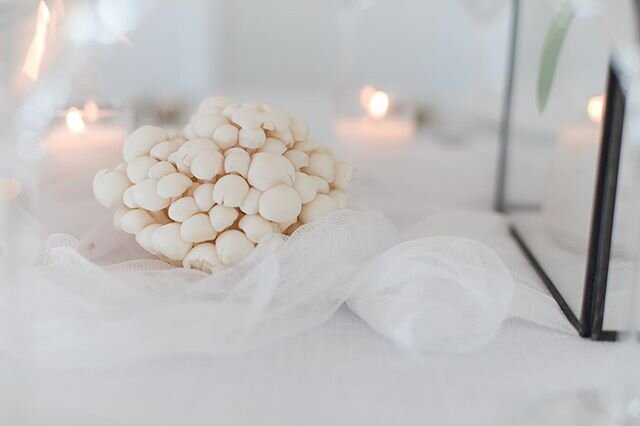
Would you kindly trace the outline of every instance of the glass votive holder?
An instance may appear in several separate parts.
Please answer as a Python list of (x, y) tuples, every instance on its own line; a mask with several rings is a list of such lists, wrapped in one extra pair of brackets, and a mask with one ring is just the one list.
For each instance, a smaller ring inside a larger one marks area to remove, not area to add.
[(406, 146), (414, 139), (416, 131), (416, 117), (414, 104), (407, 99), (365, 83), (359, 91), (353, 90), (342, 92), (338, 99), (337, 116), (334, 122), (334, 130), (337, 138), (344, 148), (363, 149), (370, 151), (384, 151), (398, 149)]
[(111, 167), (121, 161), (122, 153), (122, 143), (133, 126), (133, 114), (129, 109), (107, 104), (90, 99), (83, 102), (76, 103), (57, 111), (56, 116), (42, 138), (43, 155), (41, 173), (41, 178), (48, 183), (59, 183), (65, 180), (86, 179), (102, 168)]
[[(99, 206), (94, 202), (92, 192), (92, 181), (97, 171), (106, 168), (111, 168), (122, 161), (122, 144), (134, 126), (134, 114), (130, 109), (91, 99), (73, 103), (57, 111), (54, 118), (41, 136), (42, 157), (39, 162), (36, 193), (38, 202), (36, 209), (37, 215), (47, 227), (74, 235), (87, 230), (95, 220), (100, 213)], [(72, 214), (79, 219), (72, 221), (67, 219)], [(77, 211), (85, 211), (86, 215), (78, 216)], [(57, 212), (52, 215), (46, 212)]]

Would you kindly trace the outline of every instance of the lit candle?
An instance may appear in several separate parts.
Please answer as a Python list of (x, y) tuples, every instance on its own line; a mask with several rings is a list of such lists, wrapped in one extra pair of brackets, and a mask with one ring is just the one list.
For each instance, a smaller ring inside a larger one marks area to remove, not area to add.
[(97, 171), (104, 168), (112, 168), (122, 161), (122, 147), (127, 131), (122, 113), (114, 110), (100, 109), (95, 102), (89, 101), (82, 108), (72, 107), (60, 112), (59, 121), (46, 135), (43, 141), (44, 155), (39, 169), (40, 174), (36, 191), (36, 204), (34, 208), (40, 221), (49, 232), (61, 232), (80, 237), (97, 225), (102, 217), (101, 207), (95, 200), (92, 194), (92, 180)]
[(64, 119), (47, 134), (44, 141), (45, 157), (42, 175), (44, 179), (56, 181), (70, 179), (89, 178), (93, 176), (97, 170), (106, 167), (112, 167), (121, 161), (121, 155), (122, 145), (126, 136), (126, 128), (121, 124), (107, 122), (115, 116), (116, 112), (112, 110), (101, 110), (94, 101), (88, 101), (82, 109), (72, 107), (61, 114)]
[(334, 124), (334, 129), (339, 139), (346, 144), (354, 144), (366, 147), (379, 147), (390, 148), (403, 146), (407, 144), (415, 137), (415, 124), (413, 120), (396, 117), (389, 117), (390, 98), (387, 93), (367, 85), (363, 87), (360, 93), (360, 103), (365, 113), (362, 117), (345, 117), (337, 119)]

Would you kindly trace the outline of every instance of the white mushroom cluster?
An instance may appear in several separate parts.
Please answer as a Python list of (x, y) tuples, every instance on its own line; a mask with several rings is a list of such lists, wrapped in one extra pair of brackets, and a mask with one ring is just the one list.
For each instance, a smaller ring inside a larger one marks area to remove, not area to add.
[(345, 162), (336, 160), (331, 150), (310, 140), (307, 123), (274, 106), (255, 102), (237, 103), (230, 98), (212, 97), (204, 100), (181, 134), (173, 136), (162, 128), (151, 126), (140, 127), (127, 137), (123, 149), (124, 162), (111, 169), (98, 171), (92, 183), (96, 199), (105, 207), (116, 208), (113, 225), (134, 236), (139, 245), (149, 252), (171, 263), (208, 272), (243, 260), (268, 233), (290, 234), (301, 225), (312, 221), (336, 209), (346, 208), (348, 200), (346, 191), (354, 170)]

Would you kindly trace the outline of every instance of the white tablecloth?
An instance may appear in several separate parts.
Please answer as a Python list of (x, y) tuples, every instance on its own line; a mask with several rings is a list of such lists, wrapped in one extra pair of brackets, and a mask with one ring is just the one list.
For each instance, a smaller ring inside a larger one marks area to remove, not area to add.
[(590, 342), (521, 321), (508, 321), (495, 340), (485, 348), (462, 355), (433, 354), (425, 357), (414, 357), (396, 348), (347, 310), (341, 310), (333, 319), (316, 329), (236, 358), (191, 358), (153, 361), (98, 372), (34, 373), (31, 377), (2, 371), (2, 376), (17, 379), (19, 387), (6, 389), (11, 382), (4, 380), (2, 401), (8, 405), (0, 413), (0, 425), (97, 425), (112, 426), (153, 425), (356, 425), (477, 425), (516, 424), (510, 419), (529, 403), (554, 392), (607, 383), (609, 376), (602, 363), (610, 353), (611, 344)]
[[(441, 354), (413, 355), (396, 348), (344, 307), (323, 326), (234, 358), (197, 357), (156, 360), (97, 371), (49, 372), (21, 369), (0, 357), (0, 425), (14, 426), (23, 425), (124, 425), (298, 425), (482, 425), (515, 424), (513, 418), (525, 406), (554, 392), (607, 383), (610, 371), (602, 365), (613, 353), (612, 344), (587, 341), (575, 335), (507, 235), (504, 221), (490, 212), (496, 146), (485, 138), (459, 145), (441, 145), (426, 137), (408, 152), (391, 155), (375, 155), (359, 163), (359, 176), (354, 191), (356, 198), (387, 213), (402, 229), (428, 216), (435, 219), (420, 226), (422, 234), (454, 234), (478, 238), (492, 245), (503, 257), (520, 286), (514, 298), (514, 311), (522, 318), (531, 318), (548, 325), (544, 326), (521, 319), (509, 319), (489, 346), (461, 355)], [(405, 201), (412, 194), (410, 206)]]

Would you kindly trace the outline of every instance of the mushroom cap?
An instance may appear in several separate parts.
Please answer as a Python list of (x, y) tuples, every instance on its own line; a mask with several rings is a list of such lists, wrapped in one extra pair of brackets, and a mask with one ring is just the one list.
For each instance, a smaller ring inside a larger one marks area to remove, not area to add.
[(175, 153), (175, 157), (176, 161), (183, 161), (186, 165), (190, 165), (190, 160), (200, 153), (204, 151), (219, 151), (220, 149), (213, 140), (205, 138), (194, 138), (196, 139), (191, 139), (182, 144), (179, 149)]
[(258, 213), (259, 207), (259, 200), (262, 194), (262, 192), (253, 187), (249, 189), (249, 190), (240, 208), (241, 211), (246, 214), (254, 214)]
[(295, 180), (295, 169), (289, 160), (283, 156), (270, 152), (258, 152), (253, 155), (250, 163), (248, 174), (248, 180), (251, 185), (261, 191), (264, 191), (278, 184), (282, 184), (292, 185)]
[(222, 204), (229, 207), (239, 207), (243, 202), (249, 190), (249, 186), (245, 180), (241, 176), (230, 174), (222, 177), (215, 183), (213, 193), (213, 199), (218, 204)]
[(211, 243), (202, 243), (194, 246), (187, 254), (182, 261), (183, 268), (192, 269), (197, 269), (207, 273), (212, 273), (214, 270), (222, 265), (217, 253), (216, 246)]
[(192, 244), (183, 240), (180, 233), (181, 229), (181, 224), (177, 223), (170, 223), (159, 227), (152, 233), (151, 240), (154, 249), (160, 254), (174, 261), (181, 261), (186, 255), (192, 247)]
[(166, 198), (178, 197), (184, 193), (193, 183), (190, 178), (181, 173), (176, 172), (162, 177), (158, 181), (156, 190), (159, 197)]
[(313, 201), (303, 206), (300, 216), (301, 222), (306, 224), (319, 218), (324, 215), (337, 209), (338, 207), (336, 200), (329, 196), (324, 194), (319, 194)]
[(287, 146), (283, 142), (278, 139), (271, 137), (267, 137), (265, 142), (262, 147), (258, 148), (260, 152), (272, 152), (280, 155), (284, 154), (287, 150)]
[(169, 207), (168, 212), (168, 216), (174, 221), (179, 222), (183, 222), (200, 211), (193, 197), (183, 197), (173, 202)]
[(132, 185), (125, 172), (121, 170), (114, 170), (102, 169), (95, 176), (92, 184), (94, 196), (99, 203), (105, 207), (109, 208), (117, 206), (121, 204), (124, 192)]
[(226, 124), (217, 128), (213, 134), (213, 141), (217, 144), (220, 149), (225, 150), (230, 148), (234, 146), (238, 143), (238, 137), (239, 133), (238, 129), (234, 126), (230, 124)]
[(122, 201), (124, 205), (132, 209), (137, 208), (140, 206), (136, 203), (134, 195), (135, 185), (130, 187), (126, 190), (125, 191), (122, 196)]
[(300, 169), (309, 165), (309, 155), (302, 151), (292, 149), (285, 152), (284, 156), (293, 164), (296, 169)]
[(232, 148), (226, 151), (224, 155), (224, 171), (227, 173), (236, 173), (246, 178), (251, 160), (251, 157), (247, 151), (241, 148), (237, 147), (236, 148)]
[(159, 179), (169, 174), (177, 172), (176, 168), (170, 162), (166, 161), (159, 161), (151, 167), (148, 171), (148, 177), (150, 178)]
[(269, 130), (266, 133), (267, 137), (275, 138), (283, 142), (288, 147), (292, 146), (295, 142), (292, 133), (287, 127), (286, 129), (273, 131)]
[(167, 141), (159, 142), (151, 148), (149, 155), (153, 158), (166, 161), (172, 153), (178, 150), (181, 144), (178, 140), (169, 140)]
[(232, 119), (231, 118), (235, 110), (241, 107), (238, 103), (234, 102), (230, 104), (228, 104), (223, 108), (222, 114), (223, 116), (228, 119)]
[(123, 145), (123, 158), (127, 162), (134, 158), (139, 156), (148, 155), (151, 149), (159, 142), (166, 141), (169, 137), (168, 132), (164, 129), (159, 127), (146, 125), (139, 128), (129, 135), (126, 139)]
[(265, 219), (259, 215), (245, 215), (239, 222), (238, 227), (244, 232), (248, 239), (258, 244), (265, 236), (271, 233), (279, 233), (280, 229), (278, 225)]
[(201, 112), (192, 118), (192, 124), (194, 133), (199, 137), (204, 138), (212, 138), (215, 130), (223, 125), (228, 124), (228, 120), (220, 114), (215, 112)]
[(302, 204), (300, 197), (295, 189), (290, 186), (283, 184), (279, 184), (265, 191), (261, 196), (259, 200), (259, 212), (262, 217), (272, 222), (281, 223), (295, 221), (297, 217), (301, 212)]
[(330, 155), (313, 151), (309, 157), (309, 164), (302, 170), (307, 174), (320, 177), (329, 183), (331, 183), (335, 178), (335, 161)]
[(239, 213), (236, 208), (219, 205), (215, 205), (209, 212), (209, 216), (210, 222), (214, 230), (221, 232), (230, 227), (231, 227), (238, 217)]
[(262, 114), (257, 109), (253, 108), (249, 105), (250, 106), (241, 106), (233, 111), (231, 115), (231, 121), (241, 127), (241, 129), (259, 129), (262, 124)]
[(207, 214), (203, 213), (198, 213), (183, 221), (181, 228), (181, 235), (182, 239), (188, 242), (198, 243), (201, 242), (214, 240), (217, 234), (217, 233), (213, 228)]
[(136, 242), (144, 249), (153, 255), (158, 254), (152, 243), (151, 238), (154, 231), (162, 225), (156, 223), (152, 223), (144, 227), (141, 231), (136, 234)]
[(154, 179), (146, 179), (135, 185), (133, 192), (134, 198), (138, 206), (149, 211), (158, 211), (168, 207), (171, 201), (170, 198), (159, 196), (157, 190), (158, 180)]
[(143, 228), (150, 224), (154, 223), (153, 218), (149, 214), (149, 213), (142, 209), (133, 209), (123, 215), (120, 219), (120, 226), (123, 231), (130, 234), (136, 234), (140, 232)]
[(296, 172), (296, 179), (293, 186), (298, 193), (300, 197), (303, 204), (305, 204), (311, 201), (316, 197), (317, 193), (317, 188), (316, 181), (310, 176), (306, 174), (301, 172)]
[(205, 183), (200, 185), (194, 190), (193, 195), (194, 200), (200, 211), (207, 212), (214, 206), (215, 202), (213, 199), (213, 194), (214, 184), (210, 183)]
[(204, 151), (195, 156), (191, 161), (191, 172), (195, 178), (203, 180), (211, 180), (217, 175), (223, 174), (223, 169), (224, 157), (220, 152), (207, 150), (209, 151)]
[(236, 230), (227, 230), (219, 235), (216, 241), (216, 247), (219, 259), (226, 265), (238, 263), (250, 254), (254, 248), (254, 243), (250, 241), (242, 231)]
[(257, 149), (264, 145), (266, 141), (266, 136), (264, 130), (260, 129), (244, 129), (244, 128), (239, 131), (238, 141), (239, 145), (248, 149)]
[(128, 162), (126, 172), (127, 170), (127, 175), (130, 181), (135, 184), (147, 178), (150, 170), (158, 161), (155, 159), (148, 156), (141, 156), (132, 159)]

